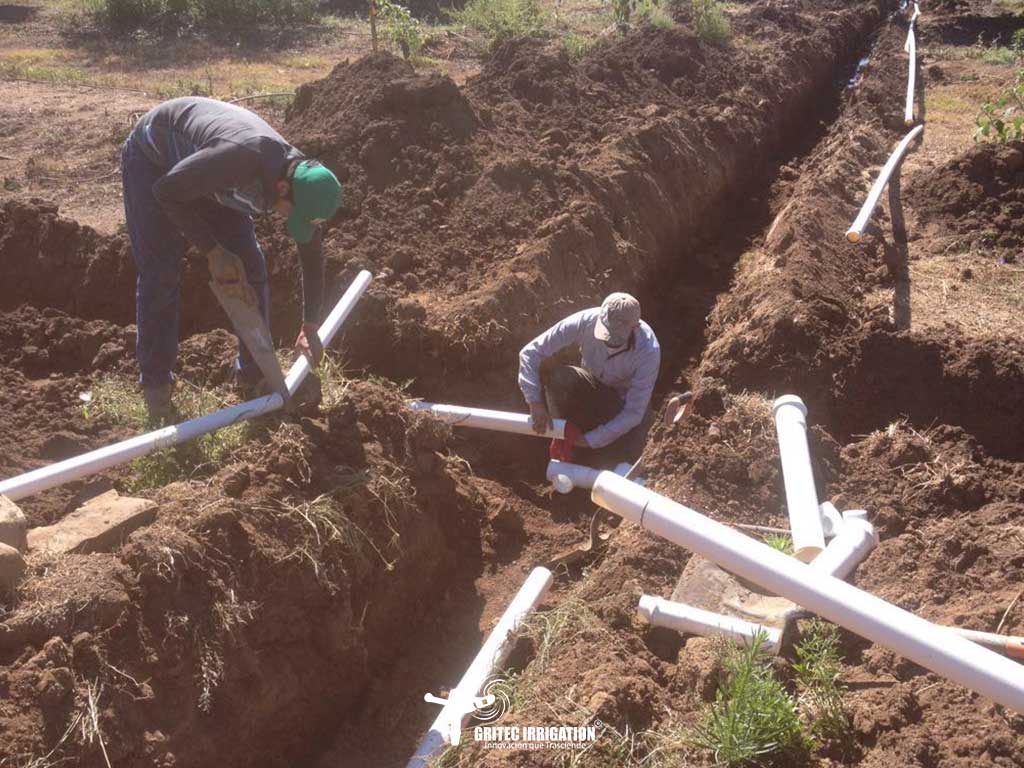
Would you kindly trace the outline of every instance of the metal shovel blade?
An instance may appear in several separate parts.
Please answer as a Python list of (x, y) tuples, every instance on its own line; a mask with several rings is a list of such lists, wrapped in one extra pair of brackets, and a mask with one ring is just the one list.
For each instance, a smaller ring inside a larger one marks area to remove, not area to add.
[(284, 375), (279, 364), (269, 330), (257, 306), (225, 289), (215, 281), (210, 281), (211, 289), (230, 319), (238, 336), (248, 349), (271, 389), (280, 394), (287, 405), (290, 398)]

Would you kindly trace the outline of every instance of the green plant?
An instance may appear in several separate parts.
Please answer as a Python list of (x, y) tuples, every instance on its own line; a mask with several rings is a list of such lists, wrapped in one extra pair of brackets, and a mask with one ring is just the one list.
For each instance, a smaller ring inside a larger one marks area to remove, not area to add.
[(563, 46), (572, 61), (580, 61), (595, 48), (597, 42), (596, 40), (574, 32), (571, 32), (564, 37)]
[(797, 712), (796, 703), (774, 674), (770, 660), (764, 649), (767, 636), (762, 630), (747, 647), (724, 646), (722, 662), (726, 677), (716, 695), (716, 699), (695, 732), (694, 744), (712, 752), (717, 763), (728, 767), (745, 766), (794, 755), (810, 750), (812, 742), (805, 732)]
[(235, 25), (256, 22), (282, 23), (287, 22), (309, 22), (315, 18), (318, 4), (315, 0), (75, 0), (71, 4), (71, 14), (80, 13), (93, 17), (105, 24), (116, 27), (130, 27), (151, 24), (156, 20), (165, 24), (170, 20), (186, 26), (200, 26), (216, 24), (230, 24)]
[(785, 554), (792, 554), (792, 540), (787, 534), (766, 534), (763, 539), (765, 544)]
[(835, 625), (815, 619), (808, 622), (802, 640), (795, 648), (797, 661), (792, 665), (799, 689), (798, 706), (809, 722), (811, 733), (816, 737), (826, 741), (843, 741), (850, 735), (850, 724), (843, 705), (841, 689), (837, 681), (842, 669), (838, 629)]
[(469, 0), (463, 8), (447, 12), (455, 22), (483, 33), (492, 48), (512, 38), (541, 36), (545, 33), (549, 17), (538, 0)]
[(1021, 140), (1024, 136), (1024, 70), (1019, 70), (1013, 84), (1009, 87), (992, 102), (983, 102), (976, 119), (975, 141), (986, 140), (1001, 143)]
[(382, 24), (385, 36), (400, 50), (404, 59), (408, 61), (418, 54), (424, 43), (424, 37), (419, 20), (413, 18), (409, 9), (391, 0), (376, 0), (378, 17)]
[(633, 0), (609, 0), (612, 10), (613, 17), (616, 24), (621, 27), (628, 26), (633, 8)]
[(636, 17), (643, 22), (662, 28), (668, 28), (674, 25), (674, 21), (661, 0), (633, 0), (634, 7), (633, 11)]
[(707, 42), (717, 45), (724, 45), (731, 37), (732, 33), (731, 24), (722, 9), (718, 0), (690, 0), (693, 25), (698, 36)]

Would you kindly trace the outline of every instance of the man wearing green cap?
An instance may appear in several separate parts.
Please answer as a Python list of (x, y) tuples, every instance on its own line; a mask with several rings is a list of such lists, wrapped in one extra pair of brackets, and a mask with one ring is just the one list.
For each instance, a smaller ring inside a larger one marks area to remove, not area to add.
[[(295, 346), (316, 364), (323, 353), (316, 333), (323, 295), (322, 224), (334, 215), (340, 204), (341, 187), (333, 173), (286, 142), (270, 125), (248, 110), (212, 99), (187, 96), (162, 103), (141, 118), (122, 148), (122, 173), (127, 226), (137, 270), (137, 356), (145, 401), (152, 417), (164, 417), (172, 411), (173, 368), (178, 348), (180, 263), (187, 240), (206, 256), (214, 280), (223, 287), (249, 285), (264, 321), (269, 323), (269, 289), (265, 259), (255, 236), (254, 216), (275, 212), (287, 219), (286, 230), (298, 245), (303, 284), (303, 321)], [(261, 375), (243, 343), (235, 368), (240, 385), (252, 387)]]

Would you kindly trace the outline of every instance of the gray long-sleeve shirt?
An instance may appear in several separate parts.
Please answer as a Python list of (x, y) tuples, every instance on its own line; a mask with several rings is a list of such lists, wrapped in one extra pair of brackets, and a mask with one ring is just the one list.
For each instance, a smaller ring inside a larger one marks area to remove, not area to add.
[[(246, 109), (217, 100), (199, 97), (183, 97), (164, 102), (142, 117), (133, 131), (132, 138), (151, 161), (166, 171), (153, 186), (154, 196), (187, 239), (205, 253), (218, 243), (208, 223), (193, 214), (192, 203), (206, 197), (250, 216), (269, 213), (278, 197), (276, 182), (285, 178), (290, 163), (306, 157), (287, 142), (265, 121)], [(324, 266), (321, 231), (318, 226), (311, 242), (297, 244), (303, 276), (304, 321), (313, 322), (319, 319), (323, 297)]]
[(620, 351), (611, 350), (593, 335), (600, 312), (600, 307), (579, 311), (557, 323), (523, 347), (520, 353), (519, 386), (528, 403), (544, 402), (539, 370), (542, 361), (571, 345), (579, 346), (583, 367), (604, 384), (614, 388), (624, 399), (623, 409), (614, 418), (585, 434), (588, 445), (598, 448), (608, 445), (639, 424), (647, 411), (660, 367), (660, 345), (651, 327), (641, 319), (639, 328), (634, 332), (632, 345)]

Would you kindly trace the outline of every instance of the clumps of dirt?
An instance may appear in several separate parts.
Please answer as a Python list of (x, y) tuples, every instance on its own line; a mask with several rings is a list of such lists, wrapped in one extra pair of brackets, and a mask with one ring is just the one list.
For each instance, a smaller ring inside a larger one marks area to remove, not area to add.
[(9, 310), (26, 303), (39, 307), (55, 308), (80, 318), (101, 319), (124, 325), (134, 320), (134, 266), (128, 251), (126, 238), (121, 236), (103, 237), (90, 228), (58, 216), (58, 207), (38, 200), (29, 201), (7, 200), (0, 208), (0, 310)]
[(69, 374), (108, 369), (119, 365), (133, 354), (134, 330), (100, 320), (83, 321), (52, 308), (40, 310), (28, 305), (22, 305), (17, 311), (0, 314), (0, 365), (16, 368), (32, 378), (43, 378), (52, 373)]
[[(30, 577), (0, 621), (0, 679), (6, 692), (0, 718), (6, 755), (25, 761), (48, 754), (84, 765), (101, 765), (100, 737), (112, 762), (127, 765), (177, 764), (290, 765), (306, 756), (294, 751), (314, 748), (359, 704), (368, 685), (400, 657), (410, 637), (405, 629), (432, 611), (432, 594), (477, 569), (470, 540), (476, 528), (465, 469), (443, 456), (449, 430), (437, 422), (405, 411), (399, 393), (372, 384), (352, 382), (328, 412), (296, 423), (283, 423), (234, 465), (221, 470), (208, 482), (178, 482), (157, 491), (159, 521), (134, 533), (119, 553), (83, 556), (30, 556)], [(58, 744), (66, 728), (73, 735)]]
[(830, 365), (833, 378), (831, 420), (840, 435), (868, 432), (904, 415), (914, 424), (925, 426), (938, 422), (964, 427), (994, 455), (1019, 459), (1024, 457), (1024, 447), (1019, 436), (1024, 428), (1024, 417), (1016, 405), (1024, 395), (1024, 344), (1010, 339), (997, 344), (965, 338), (954, 330), (924, 334), (895, 331), (869, 322), (830, 352)]
[[(472, 135), (478, 122), (466, 98), (451, 79), (436, 72), (417, 73), (409, 63), (382, 52), (338, 65), (325, 79), (301, 86), (287, 117), (286, 130), (290, 138), (337, 171), (344, 186), (342, 216), (343, 221), (368, 204), (365, 196), (401, 182), (410, 197), (424, 197), (417, 188), (431, 184), (446, 150), (465, 143)], [(433, 183), (442, 200), (459, 185)]]
[(996, 250), (1002, 260), (1013, 263), (1018, 259), (1024, 238), (1024, 144), (1014, 142), (1004, 145), (981, 143), (974, 145), (963, 154), (940, 167), (915, 176), (909, 188), (908, 201), (915, 211), (922, 235), (935, 234), (936, 247), (945, 252), (952, 245), (950, 233), (958, 233), (961, 246), (974, 244)]

